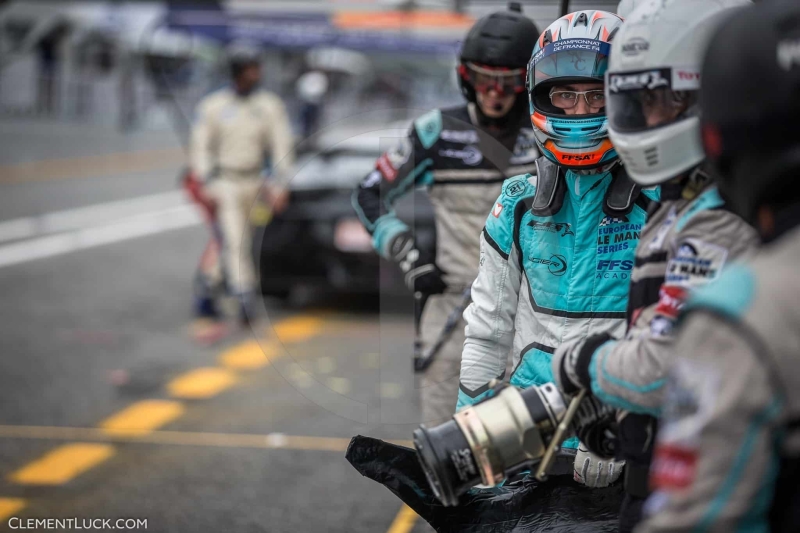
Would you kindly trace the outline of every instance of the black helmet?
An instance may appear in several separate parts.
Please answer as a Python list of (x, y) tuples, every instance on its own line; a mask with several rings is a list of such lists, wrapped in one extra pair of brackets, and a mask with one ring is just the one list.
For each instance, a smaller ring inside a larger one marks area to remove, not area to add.
[(718, 29), (711, 40), (704, 59), (700, 95), (701, 116), (704, 148), (710, 161), (716, 166), (720, 191), (732, 209), (749, 222), (754, 223), (759, 206), (769, 205), (778, 210), (800, 202), (800, 94), (800, 5), (796, 0), (776, 0), (747, 7), (736, 12)]
[(261, 55), (259, 47), (252, 43), (244, 41), (238, 41), (231, 44), (227, 50), (227, 58), (232, 78), (237, 78), (240, 73), (247, 67), (260, 65)]
[(520, 4), (511, 3), (508, 10), (495, 12), (478, 20), (469, 31), (463, 43), (459, 59), (458, 74), (459, 84), (463, 95), (470, 103), (476, 100), (475, 87), (469, 72), (470, 66), (498, 68), (513, 70), (522, 69), (522, 78), (521, 92), (524, 96), (525, 70), (539, 33), (533, 21), (522, 14)]

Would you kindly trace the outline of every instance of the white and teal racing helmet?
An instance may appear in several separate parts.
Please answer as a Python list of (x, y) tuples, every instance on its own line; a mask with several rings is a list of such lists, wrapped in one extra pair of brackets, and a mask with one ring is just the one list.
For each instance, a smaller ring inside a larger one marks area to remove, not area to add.
[[(545, 156), (561, 166), (577, 170), (597, 168), (613, 162), (618, 158), (608, 135), (608, 126), (605, 110), (605, 95), (602, 87), (580, 90), (584, 84), (600, 84), (604, 82), (612, 41), (622, 25), (622, 18), (612, 13), (595, 10), (585, 10), (568, 14), (553, 22), (539, 37), (528, 67), (527, 88), (529, 96), (531, 118), (537, 143)], [(576, 107), (580, 107), (580, 113), (571, 112)]]

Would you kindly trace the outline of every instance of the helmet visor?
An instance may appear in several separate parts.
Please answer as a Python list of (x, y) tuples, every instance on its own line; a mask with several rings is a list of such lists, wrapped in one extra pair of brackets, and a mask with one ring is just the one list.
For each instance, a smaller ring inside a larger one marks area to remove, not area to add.
[(663, 69), (609, 74), (607, 86), (607, 113), (611, 127), (617, 131), (625, 133), (634, 133), (666, 126), (697, 114), (697, 107), (699, 83), (699, 75), (685, 70)]
[(610, 44), (603, 41), (590, 39), (566, 39), (551, 43), (540, 50), (532, 57), (529, 67), (529, 91), (541, 83), (563, 79), (573, 80), (586, 79), (592, 79), (602, 82), (608, 63), (608, 55), (610, 51)]

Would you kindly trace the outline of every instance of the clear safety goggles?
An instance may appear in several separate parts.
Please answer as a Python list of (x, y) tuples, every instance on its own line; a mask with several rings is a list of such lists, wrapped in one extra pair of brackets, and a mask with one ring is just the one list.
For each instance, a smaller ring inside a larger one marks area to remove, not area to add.
[(606, 100), (604, 90), (600, 89), (596, 89), (584, 91), (558, 90), (554, 87), (549, 91), (549, 95), (552, 105), (560, 109), (571, 109), (577, 106), (582, 98), (593, 113), (599, 112), (606, 104)]
[(513, 69), (483, 66), (473, 63), (468, 62), (461, 66), (460, 72), (474, 88), (476, 92), (485, 94), (493, 90), (500, 96), (519, 94), (525, 91), (525, 84), (526, 68), (521, 68)]

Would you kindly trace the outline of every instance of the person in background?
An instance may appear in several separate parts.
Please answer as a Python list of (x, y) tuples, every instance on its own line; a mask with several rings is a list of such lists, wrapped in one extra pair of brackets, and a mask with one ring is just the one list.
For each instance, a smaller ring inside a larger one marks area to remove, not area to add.
[[(258, 284), (252, 258), (252, 238), (249, 221), (249, 213), (260, 192), (265, 194), (273, 212), (282, 212), (288, 201), (288, 182), (294, 161), (293, 137), (285, 106), (278, 96), (258, 88), (262, 76), (259, 49), (247, 43), (235, 43), (229, 48), (228, 57), (232, 84), (204, 98), (198, 105), (191, 138), (190, 165), (192, 173), (206, 184), (207, 195), (214, 208), (221, 238), (223, 260), (229, 291), (238, 299), (240, 324), (247, 325), (254, 313)], [(221, 316), (212, 298), (201, 297), (196, 304), (195, 315), (216, 320)]]
[[(407, 138), (379, 158), (374, 169), (354, 191), (353, 206), (372, 237), (375, 250), (382, 256), (397, 263), (403, 272), (408, 289), (428, 297), (421, 319), (422, 346), (431, 346), (442, 331), (448, 316), (462, 301), (462, 294), (475, 280), (479, 258), (478, 237), (485, 218), (506, 178), (534, 170), (534, 163), (539, 154), (526, 112), (525, 69), (538, 33), (535, 24), (520, 12), (517, 4), (512, 10), (495, 12), (478, 20), (467, 34), (461, 50), (457, 70), (459, 84), (467, 103), (456, 107), (434, 110), (415, 121)], [(433, 361), (421, 377), (422, 418), (425, 423), (441, 422), (451, 417), (456, 403), (460, 359), (464, 337), (460, 324), (443, 345)], [(426, 186), (435, 211), (437, 250), (418, 248), (411, 229), (395, 215), (392, 204), (418, 186)]]
[[(746, 0), (671, 0), (642, 2), (627, 18), (618, 34), (609, 62), (607, 96), (608, 132), (631, 178), (642, 186), (661, 185), (660, 206), (653, 212), (642, 231), (636, 252), (627, 305), (627, 333), (618, 339), (604, 333), (561, 345), (555, 352), (552, 370), (559, 388), (571, 395), (585, 388), (603, 402), (620, 410), (618, 456), (625, 461), (625, 499), (620, 517), (620, 533), (629, 533), (641, 517), (641, 508), (647, 496), (652, 439), (663, 400), (664, 380), (674, 347), (673, 323), (689, 292), (717, 278), (724, 265), (753, 253), (758, 239), (754, 229), (739, 216), (727, 209), (711, 176), (701, 143), (698, 95), (701, 84), (700, 68), (704, 50), (713, 31), (733, 10), (750, 3)], [(614, 234), (598, 248), (612, 249), (621, 234)]]
[(686, 304), (670, 369), (650, 477), (654, 491), (644, 506), (645, 519), (636, 533), (731, 532), (737, 531), (785, 533), (798, 531), (800, 523), (800, 431), (800, 282), (797, 277), (800, 254), (800, 135), (796, 121), (800, 116), (800, 4), (793, 0), (775, 0), (746, 7), (725, 21), (712, 38), (703, 61), (700, 97), (702, 137), (708, 157), (719, 173), (718, 187), (730, 208), (756, 227), (763, 244), (754, 260), (746, 264), (728, 266), (716, 282), (698, 290)]

